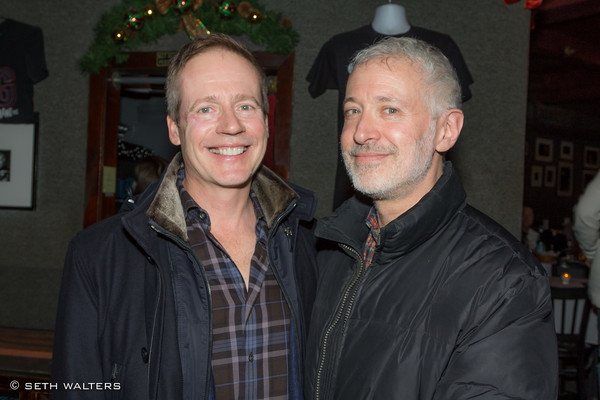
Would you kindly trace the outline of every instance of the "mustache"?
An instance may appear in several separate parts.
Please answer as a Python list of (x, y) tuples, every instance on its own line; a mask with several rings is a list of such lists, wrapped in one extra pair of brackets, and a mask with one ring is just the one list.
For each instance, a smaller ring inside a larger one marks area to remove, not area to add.
[(383, 145), (374, 143), (360, 144), (355, 144), (351, 148), (346, 150), (345, 154), (349, 156), (357, 156), (364, 153), (385, 155), (396, 154), (398, 153), (398, 149), (394, 146), (388, 145)]

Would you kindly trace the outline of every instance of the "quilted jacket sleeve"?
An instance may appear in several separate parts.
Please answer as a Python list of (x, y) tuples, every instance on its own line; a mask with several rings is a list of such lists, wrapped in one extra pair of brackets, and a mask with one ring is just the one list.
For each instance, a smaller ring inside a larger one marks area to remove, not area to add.
[(434, 396), (435, 400), (486, 399), (517, 399), (544, 400), (556, 399), (557, 393), (558, 360), (556, 339), (552, 314), (552, 304), (547, 277), (531, 275), (521, 278), (505, 290), (502, 295), (487, 305), (485, 317), (472, 327), (471, 332), (464, 332), (437, 388)]

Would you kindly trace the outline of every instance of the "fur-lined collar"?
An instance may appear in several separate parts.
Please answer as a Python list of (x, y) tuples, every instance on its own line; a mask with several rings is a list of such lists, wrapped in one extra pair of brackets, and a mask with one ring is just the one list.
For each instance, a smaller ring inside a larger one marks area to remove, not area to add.
[[(173, 158), (166, 171), (153, 200), (146, 213), (148, 217), (164, 228), (186, 241), (188, 240), (185, 218), (184, 213), (176, 183), (178, 170), (183, 167), (183, 160), (180, 152)], [(291, 201), (299, 196), (285, 181), (265, 166), (262, 166), (256, 174), (252, 183), (252, 187), (257, 197), (266, 219), (269, 229), (277, 217), (287, 208)]]

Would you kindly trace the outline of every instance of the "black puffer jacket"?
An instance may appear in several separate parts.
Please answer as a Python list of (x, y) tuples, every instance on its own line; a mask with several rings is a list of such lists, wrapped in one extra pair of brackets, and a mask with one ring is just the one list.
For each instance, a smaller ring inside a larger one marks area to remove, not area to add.
[(353, 198), (345, 203), (331, 216), (318, 222), (317, 236), (324, 239), (325, 250), (319, 257), (320, 276), (308, 340), (305, 381), (306, 399), (401, 399), (405, 400), (514, 399), (548, 400), (557, 398), (557, 350), (548, 280), (539, 264), (519, 242), (496, 223), (465, 203), (465, 194), (459, 178), (449, 162), (445, 164), (443, 175), (432, 190), (416, 205), (384, 228), (372, 265), (365, 269), (362, 263), (362, 249), (368, 230), (365, 221), (369, 208)]
[[(57, 399), (104, 398), (141, 399), (206, 399), (209, 393), (212, 338), (210, 292), (204, 273), (188, 243), (184, 215), (176, 185), (177, 170), (183, 165), (178, 155), (170, 164), (161, 183), (150, 187), (137, 199), (133, 208), (98, 223), (78, 234), (71, 243), (66, 259), (56, 325), (54, 354), (52, 366), (52, 382), (63, 388), (64, 383), (103, 384), (103, 390), (73, 390), (51, 393)], [(316, 284), (316, 259), (312, 219), (316, 203), (313, 193), (289, 185), (264, 167), (255, 177), (252, 186), (259, 200), (269, 227), (268, 251), (269, 259), (292, 313), (292, 349), (289, 362), (290, 376), (299, 377), (306, 330)], [(199, 296), (190, 304), (179, 304), (175, 286), (181, 284), (181, 271), (195, 269), (199, 273), (194, 278)], [(298, 379), (289, 379), (290, 398), (301, 398), (301, 383)], [(193, 314), (194, 318), (177, 318)]]

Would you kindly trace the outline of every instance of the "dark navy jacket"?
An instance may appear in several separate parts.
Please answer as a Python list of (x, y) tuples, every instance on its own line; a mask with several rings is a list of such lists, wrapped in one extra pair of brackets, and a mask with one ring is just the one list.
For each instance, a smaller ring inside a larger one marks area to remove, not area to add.
[[(182, 166), (179, 154), (170, 164), (161, 182), (152, 186), (144, 192), (131, 208), (83, 230), (71, 242), (66, 259), (57, 317), (52, 372), (52, 381), (62, 388), (64, 383), (102, 383), (107, 390), (73, 390), (53, 393), (54, 398), (205, 399), (209, 396), (211, 380), (211, 299), (206, 277), (187, 241), (186, 224), (176, 184), (177, 170)], [(258, 197), (269, 227), (268, 254), (271, 265), (292, 313), (292, 346), (289, 369), (289, 398), (298, 399), (302, 398), (301, 383), (302, 357), (307, 326), (315, 290), (316, 266), (313, 229), (316, 201), (312, 193), (287, 183), (263, 166), (255, 177), (252, 186)], [(177, 276), (183, 264), (193, 265), (198, 272), (188, 284), (195, 284), (200, 295), (194, 304), (182, 304), (177, 300)]]

